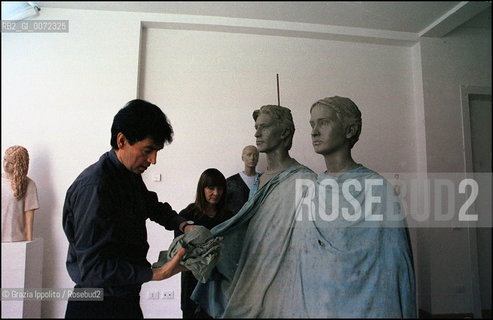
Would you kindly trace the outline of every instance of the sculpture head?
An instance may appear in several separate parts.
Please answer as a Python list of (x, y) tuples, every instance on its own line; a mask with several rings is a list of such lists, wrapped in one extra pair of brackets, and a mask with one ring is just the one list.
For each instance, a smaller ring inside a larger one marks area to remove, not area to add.
[(255, 168), (258, 162), (259, 158), (259, 153), (258, 149), (254, 146), (253, 145), (249, 145), (244, 148), (242, 152), (242, 160), (245, 164), (246, 167), (251, 167)]
[(282, 143), (282, 145), (286, 150), (290, 150), (295, 129), (293, 120), (290, 109), (281, 106), (273, 105), (265, 105), (253, 112), (253, 118), (255, 121), (255, 128), (256, 130), (255, 135), (259, 152), (269, 152), (275, 149)]
[(137, 99), (129, 102), (115, 115), (111, 129), (111, 145), (121, 163), (129, 170), (137, 174), (143, 173), (151, 164), (155, 164), (157, 160), (157, 152), (162, 149), (165, 143), (172, 143), (173, 130), (166, 116), (159, 107), (144, 100)]
[(312, 105), (310, 109), (311, 117), (310, 123), (312, 127), (312, 139), (314, 144), (315, 152), (320, 153), (329, 152), (331, 148), (338, 148), (338, 144), (347, 144), (350, 150), (358, 140), (361, 132), (362, 123), (361, 118), (361, 112), (353, 101), (344, 97), (335, 96), (319, 100)]
[(5, 172), (11, 180), (11, 184), (14, 194), (15, 199), (19, 200), (23, 198), (26, 192), (27, 188), (27, 175), (29, 167), (29, 155), (27, 149), (21, 146), (16, 145), (8, 148), (5, 152), (4, 161), (3, 163)]

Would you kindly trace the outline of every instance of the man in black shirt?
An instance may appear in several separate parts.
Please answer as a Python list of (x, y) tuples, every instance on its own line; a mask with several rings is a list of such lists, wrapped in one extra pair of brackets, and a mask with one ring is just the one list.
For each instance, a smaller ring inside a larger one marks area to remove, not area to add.
[(103, 154), (97, 162), (87, 168), (78, 176), (67, 192), (63, 210), (63, 227), (69, 243), (66, 265), (70, 277), (76, 284), (75, 288), (104, 288), (104, 301), (85, 301), (68, 300), (65, 318), (143, 318), (140, 302), (140, 290), (143, 283), (153, 280), (163, 280), (187, 269), (178, 264), (184, 252), (184, 248), (173, 259), (159, 268), (152, 269), (146, 258), (149, 247), (147, 240), (146, 222), (148, 218), (162, 225), (168, 230), (178, 230), (188, 232), (195, 227), (175, 212), (168, 203), (160, 203), (156, 193), (147, 190), (141, 175), (150, 165), (156, 163), (157, 152), (163, 148), (165, 143), (172, 143), (173, 130), (166, 116), (160, 108), (148, 102), (136, 99), (129, 102), (115, 115), (111, 130), (111, 150)]

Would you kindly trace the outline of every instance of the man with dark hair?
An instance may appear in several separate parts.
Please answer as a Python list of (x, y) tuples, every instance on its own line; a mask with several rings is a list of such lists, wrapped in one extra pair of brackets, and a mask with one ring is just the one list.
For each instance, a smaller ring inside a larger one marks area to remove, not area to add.
[(149, 246), (147, 240), (146, 222), (148, 218), (160, 224), (168, 230), (178, 230), (188, 232), (195, 227), (175, 212), (168, 203), (160, 203), (156, 193), (147, 190), (141, 175), (150, 165), (156, 163), (157, 152), (163, 148), (165, 143), (171, 143), (173, 130), (166, 116), (160, 108), (146, 101), (137, 99), (129, 102), (115, 115), (111, 130), (111, 150), (103, 154), (98, 161), (83, 171), (76, 179), (67, 191), (63, 211), (63, 227), (69, 243), (66, 265), (71, 279), (76, 283), (75, 288), (101, 288), (105, 291), (103, 301), (85, 301), (68, 300), (65, 318), (143, 318), (140, 302), (140, 290), (143, 283), (153, 280), (162, 280), (187, 269), (179, 265), (180, 258), (184, 253), (184, 248), (170, 261), (159, 268), (152, 269), (146, 258)]

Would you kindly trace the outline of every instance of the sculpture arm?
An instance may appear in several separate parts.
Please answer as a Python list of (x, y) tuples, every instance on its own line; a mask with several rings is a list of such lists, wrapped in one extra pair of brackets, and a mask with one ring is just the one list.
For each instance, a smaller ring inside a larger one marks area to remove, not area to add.
[(25, 215), (25, 237), (26, 241), (32, 241), (33, 228), (34, 214), (34, 210), (29, 210), (24, 213)]

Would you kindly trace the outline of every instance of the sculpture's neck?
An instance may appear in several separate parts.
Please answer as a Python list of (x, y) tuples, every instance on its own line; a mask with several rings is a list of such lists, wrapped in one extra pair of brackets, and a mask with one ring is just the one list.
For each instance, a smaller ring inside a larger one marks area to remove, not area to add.
[(255, 176), (257, 173), (255, 169), (255, 167), (253, 167), (245, 166), (245, 168), (243, 172), (246, 175), (250, 177), (253, 176)]
[(2, 177), (7, 179), (11, 179), (12, 177), (12, 175), (7, 173), (2, 173)]
[(327, 172), (333, 175), (337, 176), (347, 171), (358, 167), (358, 164), (353, 160), (350, 152), (342, 152), (338, 154), (326, 155), (325, 158)]
[(286, 153), (280, 154), (267, 154), (267, 167), (265, 173), (268, 174), (274, 174), (279, 172), (290, 167), (298, 164), (298, 163), (295, 159), (291, 158), (287, 152)]

